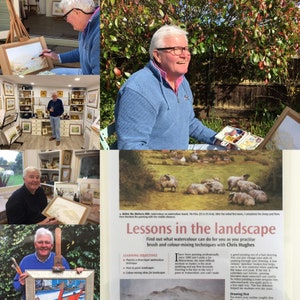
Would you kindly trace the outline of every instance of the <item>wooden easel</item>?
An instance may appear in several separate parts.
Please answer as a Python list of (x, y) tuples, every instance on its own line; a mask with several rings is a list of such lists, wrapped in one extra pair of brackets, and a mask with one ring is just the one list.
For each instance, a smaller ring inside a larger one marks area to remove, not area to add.
[(6, 0), (6, 2), (8, 9), (10, 17), (10, 28), (8, 36), (6, 40), (6, 43), (11, 43), (17, 41), (25, 41), (29, 39), (30, 39), (30, 37), (26, 29), (20, 19), (17, 15), (15, 11), (14, 7), (12, 3), (12, 0)]

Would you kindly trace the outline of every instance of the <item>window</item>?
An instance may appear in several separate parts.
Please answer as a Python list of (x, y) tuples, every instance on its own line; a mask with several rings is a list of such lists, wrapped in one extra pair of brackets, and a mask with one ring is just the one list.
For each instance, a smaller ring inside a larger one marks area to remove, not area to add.
[(91, 151), (82, 151), (76, 152), (76, 154), (80, 159), (79, 176), (77, 177), (84, 179), (99, 179), (100, 177), (100, 155), (99, 151), (95, 151), (89, 150)]
[(23, 152), (10, 150), (0, 150), (0, 188), (11, 186), (14, 186), (23, 184)]

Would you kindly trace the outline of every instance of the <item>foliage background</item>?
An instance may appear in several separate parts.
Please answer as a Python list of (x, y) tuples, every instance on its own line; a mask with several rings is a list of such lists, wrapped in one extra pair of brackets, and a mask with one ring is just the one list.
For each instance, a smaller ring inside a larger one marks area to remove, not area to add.
[(212, 89), (216, 82), (223, 81), (237, 84), (242, 81), (247, 80), (269, 83), (280, 83), (290, 86), (289, 69), (289, 60), (297, 54), (299, 39), (299, 10), (296, 2), (287, 0), (223, 0), (219, 1), (215, 0), (183, 0), (179, 1), (171, 0), (102, 0), (101, 5), (101, 126), (103, 128), (113, 121), (113, 110), (118, 90), (131, 73), (143, 67), (149, 59), (148, 50), (151, 37), (158, 28), (165, 24), (176, 24), (185, 28), (189, 34), (189, 41), (193, 56), (191, 63), (191, 69), (195, 65), (199, 73), (197, 77), (189, 73), (188, 77), (192, 87), (195, 80), (204, 82)]
[[(15, 271), (11, 266), (12, 262), (10, 257), (14, 257), (17, 260), (18, 264), (24, 256), (34, 252), (34, 246), (33, 244), (35, 231), (40, 227), (37, 225), (2, 225), (0, 232), (0, 256), (1, 270), (0, 293), (0, 300), (8, 300), (21, 299), (20, 294), (16, 292), (13, 288), (12, 282), (15, 275)], [(62, 232), (62, 254), (69, 262), (71, 269), (73, 269), (77, 266), (81, 266), (87, 269), (95, 269), (95, 294), (94, 299), (100, 300), (99, 289), (100, 291), (100, 272), (99, 267), (100, 257), (100, 234), (98, 225), (91, 225), (77, 226), (66, 225), (61, 226)], [(54, 231), (57, 226), (48, 226), (47, 228), (54, 233)]]

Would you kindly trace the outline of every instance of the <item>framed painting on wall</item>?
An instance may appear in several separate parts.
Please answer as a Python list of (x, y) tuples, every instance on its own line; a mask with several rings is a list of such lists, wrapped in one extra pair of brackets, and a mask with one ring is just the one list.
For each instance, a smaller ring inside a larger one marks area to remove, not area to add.
[(47, 48), (45, 40), (43, 36), (39, 37), (33, 38), (26, 41), (10, 43), (0, 45), (0, 63), (3, 75), (17, 75), (36, 74), (42, 71), (49, 70), (53, 68), (53, 63), (51, 58), (42, 56), (42, 50)]
[(269, 150), (300, 149), (300, 138), (299, 140), (300, 132), (300, 114), (288, 107), (286, 107), (280, 115), (267, 135), (262, 143), (259, 148)]
[(15, 99), (13, 98), (5, 98), (6, 108), (7, 111), (12, 110), (16, 109), (15, 108)]
[(72, 150), (63, 150), (62, 157), (62, 164), (65, 165), (69, 165), (71, 164), (72, 156)]
[(71, 168), (62, 168), (61, 171), (61, 179), (63, 182), (70, 181), (71, 173)]
[(7, 96), (13, 96), (14, 94), (14, 88), (13, 84), (12, 84), (8, 82), (3, 82), (4, 95)]
[(52, 15), (55, 16), (63, 16), (64, 14), (62, 9), (61, 9), (59, 4), (61, 3), (59, 1), (55, 1), (53, 2), (52, 3)]
[(87, 106), (94, 108), (97, 108), (98, 100), (98, 89), (94, 89), (96, 90), (91, 90), (87, 92)]

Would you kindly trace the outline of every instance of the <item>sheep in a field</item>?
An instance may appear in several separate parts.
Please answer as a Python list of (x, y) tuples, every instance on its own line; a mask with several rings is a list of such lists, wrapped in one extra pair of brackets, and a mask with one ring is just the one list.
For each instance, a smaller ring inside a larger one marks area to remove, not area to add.
[(209, 192), (217, 194), (224, 194), (225, 192), (223, 184), (220, 182), (219, 178), (215, 178), (211, 179), (206, 179), (201, 181), (201, 184), (205, 184), (206, 186), (209, 190)]
[(178, 183), (175, 177), (171, 175), (167, 174), (166, 174), (160, 177), (160, 188), (163, 193), (165, 188), (169, 188), (172, 192), (175, 192), (178, 185)]
[(249, 206), (254, 206), (255, 204), (255, 199), (251, 196), (246, 193), (238, 192), (233, 192), (229, 194), (228, 198), (228, 202), (231, 204), (235, 204)]
[(187, 194), (191, 194), (196, 195), (200, 194), (201, 195), (209, 193), (209, 189), (207, 188), (205, 184), (195, 183), (191, 183), (193, 184), (190, 184), (186, 191)]
[(253, 189), (248, 192), (249, 196), (250, 195), (255, 199), (256, 203), (264, 203), (268, 202), (268, 198), (266, 193), (264, 191), (260, 190)]
[(212, 178), (200, 180), (202, 181), (200, 183), (204, 184), (205, 183), (212, 182), (216, 182), (214, 181), (220, 182), (220, 178), (216, 177)]
[(243, 181), (249, 180), (247, 179), (251, 176), (249, 174), (245, 174), (241, 176), (230, 176), (227, 180), (228, 186), (228, 190), (231, 191), (232, 191), (234, 187), (235, 189), (237, 186), (237, 182), (240, 180), (245, 180)]
[(254, 183), (254, 182), (242, 180), (239, 180), (237, 183), (238, 190), (241, 192), (243, 192), (247, 193), (251, 190), (255, 189), (256, 190), (261, 190), (261, 187)]

